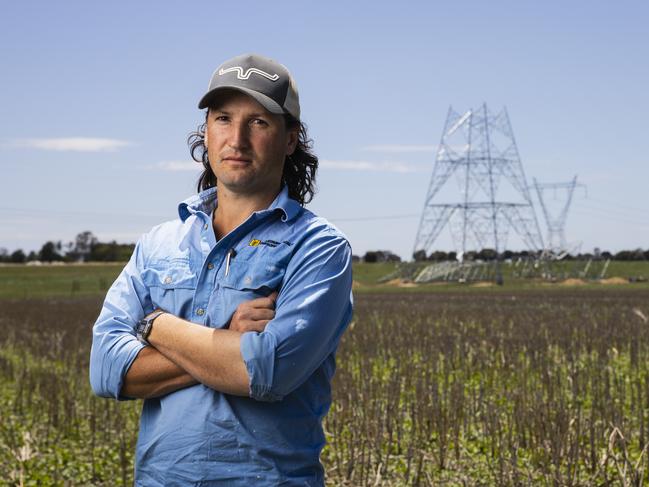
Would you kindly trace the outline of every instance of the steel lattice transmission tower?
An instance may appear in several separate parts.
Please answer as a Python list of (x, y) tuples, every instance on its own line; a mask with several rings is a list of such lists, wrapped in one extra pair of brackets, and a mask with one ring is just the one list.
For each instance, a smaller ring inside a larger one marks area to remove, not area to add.
[[(449, 109), (432, 176), (426, 197), (413, 252), (430, 254), (433, 244), (445, 227), (449, 227), (455, 248), (463, 254), (470, 250), (491, 248), (499, 252), (504, 250), (511, 228), (518, 235), (527, 249), (540, 252), (543, 248), (543, 241), (534, 210), (531, 197), (506, 109), (494, 115), (485, 104), (477, 109), (461, 114)], [(457, 182), (457, 187), (453, 190), (452, 178)]]
[[(570, 249), (565, 234), (565, 226), (568, 213), (573, 198), (574, 190), (578, 187), (586, 187), (578, 183), (576, 174), (571, 181), (559, 183), (538, 183), (534, 178), (534, 184), (547, 226), (548, 231), (546, 243), (547, 249), (556, 255), (567, 253)], [(547, 199), (543, 196), (545, 191), (552, 191), (554, 199), (558, 199), (558, 194), (561, 192), (564, 198), (563, 204), (558, 206), (558, 211), (552, 212), (549, 207)]]

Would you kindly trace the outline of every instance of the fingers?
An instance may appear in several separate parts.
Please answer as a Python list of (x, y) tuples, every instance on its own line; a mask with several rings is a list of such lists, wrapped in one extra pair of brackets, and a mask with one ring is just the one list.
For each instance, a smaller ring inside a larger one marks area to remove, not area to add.
[(243, 302), (238, 306), (230, 321), (230, 329), (241, 332), (254, 331), (260, 332), (264, 330), (269, 321), (273, 319), (275, 315), (275, 304), (278, 294), (277, 290), (266, 297), (258, 298)]
[(266, 308), (248, 308), (244, 307), (240, 312), (240, 315), (242, 319), (253, 321), (264, 320), (268, 321), (274, 318), (276, 312), (272, 309)]
[(243, 333), (250, 331), (262, 332), (265, 328), (272, 318), (268, 319), (262, 319), (256, 320), (243, 317), (237, 312), (235, 312), (230, 322), (229, 328), (234, 331), (237, 331)]
[(231, 323), (230, 329), (243, 333), (248, 332), (263, 332), (266, 326), (270, 320), (260, 320), (256, 321), (240, 321), (233, 327)]
[(242, 323), (247, 322), (254, 322), (262, 320), (267, 322), (273, 319), (275, 315), (275, 311), (269, 308), (255, 307), (248, 306), (248, 303), (242, 303), (237, 309), (233, 315), (232, 322), (238, 322)]
[(266, 297), (258, 298), (243, 302), (239, 306), (239, 308), (243, 307), (262, 308), (267, 308), (274, 309), (276, 300), (278, 293), (275, 291)]

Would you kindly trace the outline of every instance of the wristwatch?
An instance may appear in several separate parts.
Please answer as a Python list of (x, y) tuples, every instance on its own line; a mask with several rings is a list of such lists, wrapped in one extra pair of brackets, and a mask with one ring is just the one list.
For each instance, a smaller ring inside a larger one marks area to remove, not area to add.
[(151, 332), (154, 320), (166, 312), (164, 311), (159, 311), (152, 314), (148, 317), (144, 318), (137, 323), (135, 331), (137, 339), (142, 343), (149, 346), (148, 338)]

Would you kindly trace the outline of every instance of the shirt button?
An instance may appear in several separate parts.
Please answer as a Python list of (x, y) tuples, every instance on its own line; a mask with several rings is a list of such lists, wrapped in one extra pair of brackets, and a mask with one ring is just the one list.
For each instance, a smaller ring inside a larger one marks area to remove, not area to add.
[(168, 277), (165, 278), (164, 281), (165, 284), (170, 284), (172, 282), (172, 278), (168, 276)]
[(203, 230), (207, 230), (208, 228), (208, 224), (206, 224), (203, 226)]
[(196, 311), (196, 313), (198, 316), (202, 316), (204, 313), (204, 309), (200, 308), (199, 307)]
[(214, 268), (214, 264), (213, 263), (209, 263), (207, 266), (208, 270), (212, 270)]

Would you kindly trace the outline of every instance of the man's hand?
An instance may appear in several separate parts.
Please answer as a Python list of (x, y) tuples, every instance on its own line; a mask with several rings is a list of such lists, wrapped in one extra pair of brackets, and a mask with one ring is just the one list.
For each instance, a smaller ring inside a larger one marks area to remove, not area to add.
[(275, 304), (278, 294), (276, 290), (267, 297), (255, 299), (243, 302), (239, 305), (232, 317), (229, 324), (229, 329), (235, 331), (242, 333), (252, 331), (262, 332), (269, 321), (273, 319), (275, 315)]

